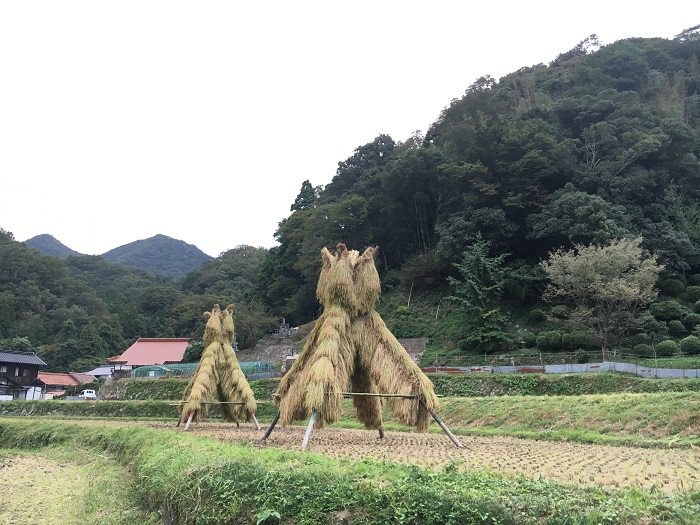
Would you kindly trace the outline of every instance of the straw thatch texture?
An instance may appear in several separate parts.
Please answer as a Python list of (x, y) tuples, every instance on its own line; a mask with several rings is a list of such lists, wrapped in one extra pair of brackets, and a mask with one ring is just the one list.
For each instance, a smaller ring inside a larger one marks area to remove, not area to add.
[[(437, 400), (431, 383), (388, 329), (377, 312), (373, 308), (381, 289), (380, 280), (374, 262), (375, 248), (367, 248), (362, 255), (340, 243), (334, 256), (325, 248), (321, 251), (322, 263), (316, 294), (324, 307), (324, 312), (317, 322), (297, 360), (281, 381), (276, 396), (276, 401), (280, 408), (280, 421), (284, 424), (308, 418), (313, 410), (317, 412), (315, 426), (320, 428), (339, 419), (342, 408), (342, 392), (349, 387), (355, 392), (412, 395), (413, 399), (389, 398), (389, 403), (395, 415), (400, 421), (421, 431), (427, 430), (431, 416), (429, 410), (437, 409)], [(382, 399), (368, 396), (353, 396), (358, 419), (369, 428), (382, 428)]]
[(183, 403), (180, 407), (181, 421), (185, 420), (192, 411), (195, 415), (192, 421), (199, 421), (205, 417), (208, 411), (208, 404), (217, 400), (222, 403), (220, 407), (225, 419), (237, 422), (241, 420), (250, 421), (257, 408), (253, 393), (241, 369), (232, 346), (234, 336), (233, 305), (229, 305), (225, 310), (221, 311), (218, 304), (213, 306), (212, 313), (207, 313), (208, 319), (203, 338), (207, 345), (194, 375), (183, 393)]
[(317, 413), (315, 427), (320, 428), (339, 419), (342, 412), (342, 393), (347, 389), (354, 364), (354, 356), (347, 335), (350, 325), (350, 318), (345, 309), (337, 305), (330, 305), (324, 312), (309, 335), (306, 345), (293, 365), (280, 382), (275, 399), (280, 409), (280, 420), (282, 424), (288, 424), (296, 420), (307, 419), (315, 409)]

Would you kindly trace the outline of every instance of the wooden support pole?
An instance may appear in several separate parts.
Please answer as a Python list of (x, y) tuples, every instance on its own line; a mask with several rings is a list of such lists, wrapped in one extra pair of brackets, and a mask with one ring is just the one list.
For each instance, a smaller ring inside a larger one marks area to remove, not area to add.
[(253, 421), (254, 421), (255, 426), (256, 430), (260, 430), (260, 426), (258, 421), (254, 413), (251, 413)]
[(195, 413), (194, 409), (193, 411), (191, 411), (189, 415), (184, 429), (185, 431), (189, 430), (189, 428), (190, 426)]
[(278, 421), (280, 417), (280, 411), (278, 410), (270, 425), (261, 439), (261, 441), (263, 441), (267, 439), (271, 433)]
[(348, 397), (358, 396), (371, 397), (397, 398), (404, 398), (413, 399), (419, 396), (414, 395), (394, 394), (365, 393), (350, 392), (345, 392), (341, 395)]
[(383, 427), (380, 426), (378, 430), (379, 432), (379, 438), (382, 439), (386, 436), (385, 435), (384, 432)]
[(456, 447), (461, 448), (466, 448), (448, 428), (440, 418), (434, 411), (429, 409), (423, 400), (421, 398), (420, 402), (431, 414), (434, 419), (450, 439)]
[(308, 448), (308, 444), (311, 432), (317, 415), (317, 413), (314, 409), (311, 416), (304, 436), (302, 446), (302, 450), (306, 450)]

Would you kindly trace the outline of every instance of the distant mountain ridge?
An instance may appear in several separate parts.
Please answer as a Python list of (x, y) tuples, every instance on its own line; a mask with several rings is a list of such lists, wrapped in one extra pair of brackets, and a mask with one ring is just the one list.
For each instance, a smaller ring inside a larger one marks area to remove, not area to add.
[(24, 244), (39, 251), (44, 254), (61, 258), (66, 258), (69, 256), (81, 256), (82, 254), (68, 247), (49, 234), (41, 234), (25, 241)]
[[(201, 268), (203, 264), (213, 258), (195, 246), (164, 235), (159, 234), (150, 238), (133, 242), (113, 249), (101, 255), (105, 260), (118, 263), (128, 267), (142, 269), (151, 273), (175, 278), (184, 276), (194, 270)], [(48, 255), (62, 258), (84, 255), (66, 246), (49, 234), (43, 234), (24, 241), (26, 245)]]

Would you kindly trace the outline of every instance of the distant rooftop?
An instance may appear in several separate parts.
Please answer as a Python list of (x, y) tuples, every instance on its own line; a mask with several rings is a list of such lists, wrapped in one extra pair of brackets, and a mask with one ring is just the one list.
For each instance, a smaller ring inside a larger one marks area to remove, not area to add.
[(189, 338), (140, 338), (122, 354), (108, 359), (109, 363), (120, 363), (130, 366), (160, 365), (168, 363), (178, 363), (182, 361), (184, 357), (184, 353), (189, 343)]
[(30, 365), (46, 366), (48, 365), (33, 352), (24, 352), (8, 350), (0, 350), (0, 362)]

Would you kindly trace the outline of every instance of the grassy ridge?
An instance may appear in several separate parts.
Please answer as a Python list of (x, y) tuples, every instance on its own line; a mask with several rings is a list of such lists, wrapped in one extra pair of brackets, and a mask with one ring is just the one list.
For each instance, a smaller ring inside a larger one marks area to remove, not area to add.
[(114, 459), (133, 474), (133, 483), (143, 508), (160, 512), (168, 522), (205, 525), (240, 523), (277, 523), (316, 524), (332, 522), (375, 524), (546, 524), (603, 523), (690, 524), (700, 512), (699, 493), (676, 493), (667, 495), (642, 492), (637, 489), (611, 490), (583, 488), (523, 478), (507, 478), (487, 472), (459, 472), (451, 466), (440, 472), (432, 472), (415, 467), (371, 460), (360, 461), (334, 460), (310, 453), (255, 449), (251, 446), (232, 445), (173, 431), (128, 427), (102, 427), (58, 422), (0, 419), (0, 448), (32, 448), (50, 446), (86, 448)]
[[(700, 445), (700, 392), (664, 392), (660, 393), (574, 396), (499, 396), (475, 398), (441, 398), (439, 414), (454, 433), (461, 434), (498, 435), (544, 439), (556, 439), (603, 444), (625, 444), (639, 446), (679, 446)], [(172, 419), (174, 426), (178, 410), (167, 401), (99, 401), (93, 402), (39, 401), (0, 402), (0, 416), (127, 418), (149, 418)], [(336, 426), (358, 427), (351, 401), (347, 400), (344, 405), (343, 418)], [(257, 416), (262, 425), (269, 422), (277, 409), (272, 403), (260, 403)], [(393, 430), (407, 429), (395, 420), (389, 409), (385, 405), (384, 418), (386, 428)], [(207, 419), (214, 420), (221, 417), (221, 412), (213, 406)], [(441, 432), (437, 426), (432, 425), (432, 431)]]

